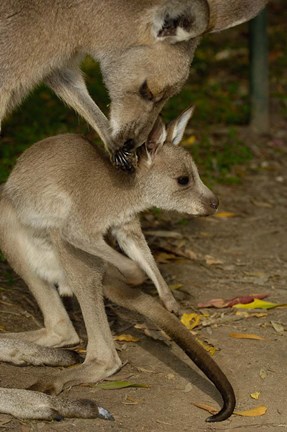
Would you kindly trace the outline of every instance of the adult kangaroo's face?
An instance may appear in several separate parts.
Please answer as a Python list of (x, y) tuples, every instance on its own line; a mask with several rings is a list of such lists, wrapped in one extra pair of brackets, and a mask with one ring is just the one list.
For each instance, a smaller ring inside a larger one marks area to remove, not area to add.
[(190, 64), (197, 42), (193, 41), (178, 45), (162, 44), (132, 48), (119, 58), (117, 66), (111, 71), (106, 79), (111, 98), (111, 121), (113, 140), (118, 148), (128, 143), (131, 147), (137, 147), (145, 142), (150, 131), (164, 104), (170, 97), (179, 92), (189, 75)]
[(189, 74), (189, 68), (201, 35), (210, 31), (218, 31), (236, 25), (253, 17), (266, 4), (266, 0), (203, 0), (171, 0), (152, 3), (150, 9), (146, 10), (144, 16), (134, 17), (140, 30), (137, 42), (130, 45), (108, 57), (102, 59), (101, 66), (105, 82), (111, 98), (111, 112), (110, 116), (114, 146), (111, 150), (124, 149), (119, 162), (119, 166), (126, 157), (125, 153), (145, 142), (161, 109), (167, 100), (181, 89)]

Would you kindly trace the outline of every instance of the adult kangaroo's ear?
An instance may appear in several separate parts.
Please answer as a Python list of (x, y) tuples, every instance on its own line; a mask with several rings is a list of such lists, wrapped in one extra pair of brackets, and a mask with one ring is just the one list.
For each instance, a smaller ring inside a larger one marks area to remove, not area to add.
[(267, 4), (269, 0), (207, 0), (209, 8), (209, 23), (206, 32), (215, 32), (219, 31), (238, 25), (251, 19), (255, 17)]
[(183, 137), (186, 127), (194, 111), (194, 105), (183, 112), (178, 118), (174, 120), (168, 125), (167, 130), (167, 136), (166, 141), (171, 143), (175, 145), (178, 145), (181, 141)]
[(156, 39), (160, 41), (166, 41), (170, 43), (175, 43), (191, 39), (204, 33), (208, 26), (209, 20), (209, 6), (206, 0), (169, 0), (164, 2), (159, 6), (155, 8), (155, 13), (153, 19), (153, 32)]

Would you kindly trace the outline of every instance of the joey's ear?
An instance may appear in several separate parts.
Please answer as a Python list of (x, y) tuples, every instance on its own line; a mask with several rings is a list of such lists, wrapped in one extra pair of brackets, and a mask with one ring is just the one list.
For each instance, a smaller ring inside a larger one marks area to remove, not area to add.
[(178, 145), (181, 141), (183, 137), (186, 127), (193, 113), (194, 109), (194, 107), (192, 106), (183, 112), (178, 118), (174, 120), (168, 125), (167, 130), (167, 137), (166, 141), (170, 142), (175, 145)]
[(158, 150), (164, 143), (166, 139), (167, 134), (165, 126), (161, 118), (159, 116), (155, 123), (152, 130), (149, 135), (148, 140), (146, 144), (146, 148), (148, 153), (151, 157), (155, 155)]
[(269, 0), (207, 0), (209, 7), (209, 19), (208, 32), (215, 32), (219, 31), (238, 25), (251, 19), (257, 15), (267, 4)]
[(206, 28), (208, 27), (209, 17), (209, 9), (207, 0), (170, 0), (162, 3), (155, 9), (156, 11), (153, 20), (153, 31), (155, 38), (159, 41), (165, 40), (171, 43), (175, 43), (190, 39), (200, 35), (205, 32)]

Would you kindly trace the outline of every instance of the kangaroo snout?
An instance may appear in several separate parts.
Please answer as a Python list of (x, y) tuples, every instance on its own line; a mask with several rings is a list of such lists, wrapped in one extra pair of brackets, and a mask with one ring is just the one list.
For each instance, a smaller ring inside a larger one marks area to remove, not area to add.
[(210, 207), (215, 210), (217, 210), (219, 205), (219, 200), (215, 195), (210, 201)]
[(202, 197), (202, 202), (204, 210), (202, 216), (209, 216), (215, 214), (219, 206), (219, 200), (210, 190), (210, 192), (209, 196), (206, 197)]

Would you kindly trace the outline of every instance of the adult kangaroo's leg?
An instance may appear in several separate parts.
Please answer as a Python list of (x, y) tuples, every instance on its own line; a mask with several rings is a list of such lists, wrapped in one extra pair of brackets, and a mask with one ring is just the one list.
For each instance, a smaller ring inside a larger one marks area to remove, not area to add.
[(95, 257), (75, 248), (60, 238), (59, 234), (53, 233), (52, 237), (58, 251), (60, 260), (65, 272), (68, 284), (77, 298), (79, 302), (87, 332), (88, 340), (86, 357), (84, 363), (77, 367), (49, 376), (32, 386), (32, 390), (38, 390), (58, 394), (66, 386), (70, 386), (85, 383), (92, 383), (103, 379), (111, 375), (121, 367), (121, 362), (116, 351), (109, 326), (104, 306), (102, 289), (102, 270), (104, 266), (102, 261)]
[[(44, 321), (44, 328), (38, 330), (18, 333), (4, 333), (0, 336), (20, 339), (51, 347), (59, 347), (78, 344), (79, 338), (64, 307), (60, 297), (56, 289), (38, 275), (36, 273), (29, 260), (29, 255), (35, 246), (31, 238), (31, 232), (20, 223), (13, 207), (8, 200), (0, 197), (0, 247), (12, 267), (26, 283), (36, 300), (43, 315)], [(39, 253), (38, 249), (35, 254)]]

